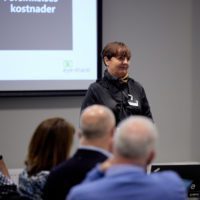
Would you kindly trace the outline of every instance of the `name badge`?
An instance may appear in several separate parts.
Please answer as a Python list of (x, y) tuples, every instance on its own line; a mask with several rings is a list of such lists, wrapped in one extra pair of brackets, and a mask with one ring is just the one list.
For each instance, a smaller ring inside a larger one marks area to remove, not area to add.
[(131, 106), (138, 107), (139, 105), (139, 104), (138, 100), (134, 100), (132, 95), (130, 94), (128, 94), (129, 99), (128, 100), (128, 104)]

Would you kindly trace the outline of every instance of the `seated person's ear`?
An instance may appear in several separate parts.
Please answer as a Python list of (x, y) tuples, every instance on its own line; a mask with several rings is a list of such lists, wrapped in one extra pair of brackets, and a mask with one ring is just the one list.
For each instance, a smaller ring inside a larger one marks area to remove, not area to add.
[(151, 151), (149, 154), (149, 156), (148, 156), (146, 165), (147, 167), (150, 163), (151, 164), (155, 157), (155, 153), (156, 155), (155, 151)]
[(77, 135), (79, 139), (82, 137), (82, 133), (80, 129), (78, 130), (77, 131)]

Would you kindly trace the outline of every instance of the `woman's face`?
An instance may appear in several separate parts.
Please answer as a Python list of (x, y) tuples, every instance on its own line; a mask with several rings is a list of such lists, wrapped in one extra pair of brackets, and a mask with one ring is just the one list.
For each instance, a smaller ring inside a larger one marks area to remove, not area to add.
[(130, 62), (130, 60), (126, 57), (113, 57), (109, 60), (106, 56), (104, 59), (104, 60), (107, 67), (109, 73), (113, 76), (118, 78), (122, 78), (126, 76), (127, 75)]

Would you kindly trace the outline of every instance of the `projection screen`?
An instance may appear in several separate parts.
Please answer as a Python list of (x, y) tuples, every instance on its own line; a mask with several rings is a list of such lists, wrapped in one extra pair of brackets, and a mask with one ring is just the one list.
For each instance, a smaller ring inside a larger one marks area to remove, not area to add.
[(87, 89), (90, 83), (94, 82), (97, 78), (101, 76), (101, 60), (100, 56), (102, 37), (102, 1), (96, 0), (6, 0), (0, 1), (0, 25), (1, 29), (0, 46), (0, 95), (3, 96), (50, 95), (83, 95)]

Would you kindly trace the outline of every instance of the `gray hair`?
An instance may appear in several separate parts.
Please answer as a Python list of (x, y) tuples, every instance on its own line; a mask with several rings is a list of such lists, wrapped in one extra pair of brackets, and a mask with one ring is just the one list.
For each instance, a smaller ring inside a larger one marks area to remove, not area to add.
[(113, 113), (110, 109), (105, 106), (101, 105), (92, 105), (83, 110), (83, 111), (80, 118), (80, 129), (81, 133), (85, 138), (90, 139), (100, 138), (102, 137), (113, 129), (114, 129), (116, 122), (115, 123), (115, 118)]
[(118, 126), (114, 135), (114, 148), (117, 153), (123, 157), (132, 159), (145, 158), (147, 157), (150, 151), (155, 149), (155, 143), (158, 135), (156, 126), (155, 125), (151, 120), (145, 117), (141, 116), (132, 116), (122, 121)]

